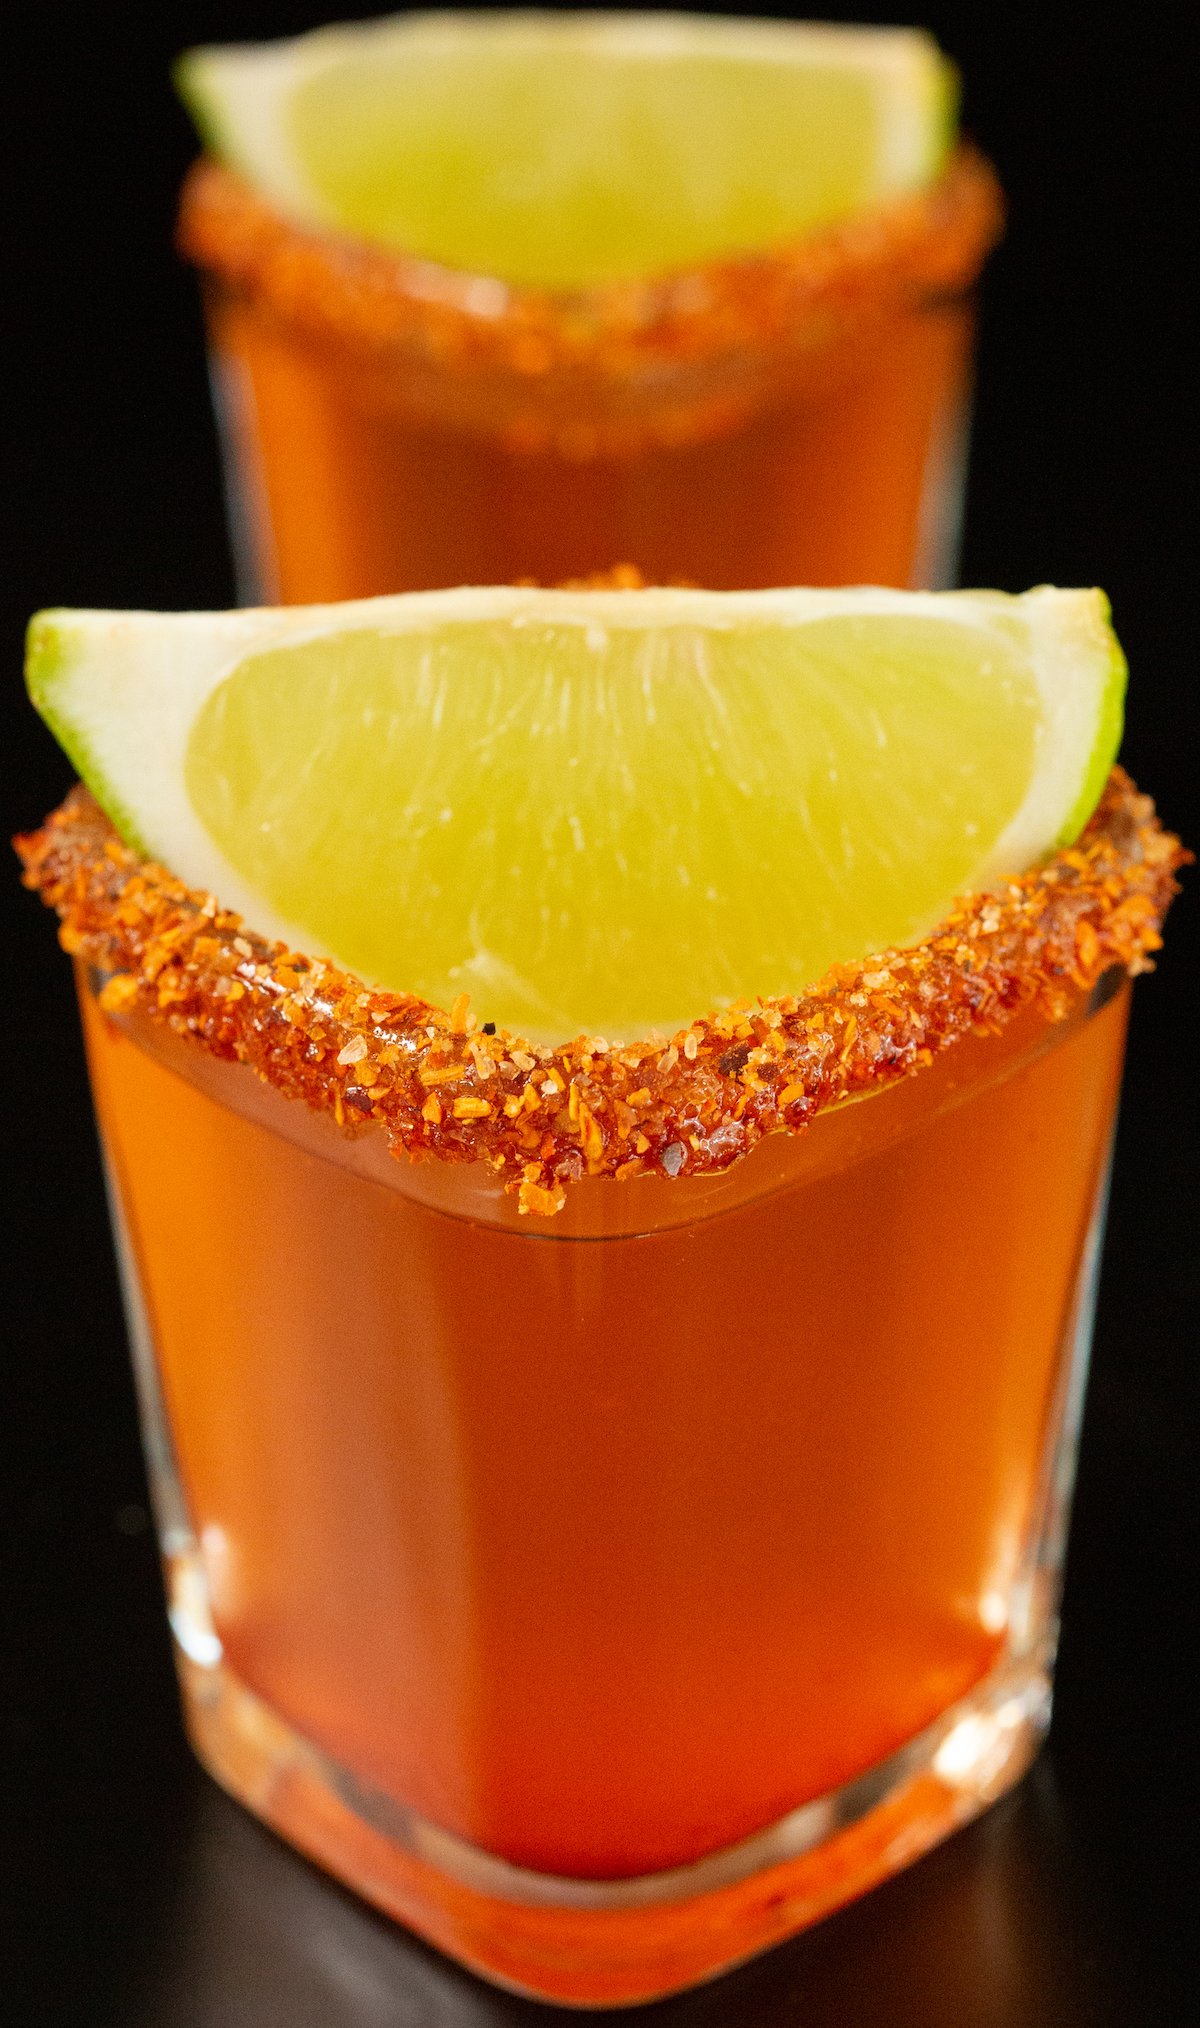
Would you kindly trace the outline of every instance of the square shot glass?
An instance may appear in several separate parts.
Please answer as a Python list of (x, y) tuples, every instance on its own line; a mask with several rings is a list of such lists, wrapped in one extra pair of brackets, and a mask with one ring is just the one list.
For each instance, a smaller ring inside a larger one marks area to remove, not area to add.
[[(299, 1848), (442, 1949), (503, 1986), (573, 2005), (623, 2005), (694, 1985), (805, 1926), (909, 1862), (1017, 1780), (1048, 1724), (1057, 1607), (1131, 976), (1148, 965), (1182, 854), (1119, 769), (1079, 846), (960, 910), (923, 945), (842, 969), (798, 999), (739, 1004), (662, 1044), (611, 1049), (590, 1038), (531, 1058), (505, 1038), (282, 951), (123, 846), (82, 790), (21, 849), (76, 961), (95, 1101), (106, 1156), (188, 1732), (215, 1778)], [(620, 1093), (637, 1083), (694, 1129), (629, 1160)], [(533, 1132), (550, 1144), (555, 1190), (514, 1181), (505, 1137)]]

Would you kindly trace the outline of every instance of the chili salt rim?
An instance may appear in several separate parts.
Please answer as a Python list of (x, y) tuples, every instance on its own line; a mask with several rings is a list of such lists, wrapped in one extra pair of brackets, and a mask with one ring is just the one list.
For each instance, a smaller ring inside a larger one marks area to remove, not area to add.
[(787, 386), (828, 380), (831, 363), (912, 301), (954, 299), (970, 288), (1003, 227), (1003, 200), (994, 171), (978, 151), (962, 143), (935, 184), (779, 246), (684, 271), (568, 292), (534, 290), (405, 255), (351, 236), (293, 224), (225, 165), (201, 157), (184, 182), (177, 231), (179, 249), (234, 299), (250, 300), (290, 334), (320, 346), (334, 344), (356, 358), (372, 397), (427, 413), (440, 406), (457, 423), (499, 430), (530, 450), (549, 440), (567, 457), (631, 450), (648, 435), (683, 440), (729, 426)]
[(586, 1035), (552, 1049), (476, 1026), (465, 994), (447, 1011), (409, 995), (373, 990), (353, 976), (258, 936), (236, 915), (126, 847), (89, 793), (78, 786), (38, 832), (16, 840), (27, 885), (60, 914), (60, 943), (107, 976), (99, 1004), (111, 1014), (135, 1007), (225, 1059), (244, 1062), (278, 1091), (327, 1113), (348, 1133), (378, 1123), (396, 1156), (489, 1162), (526, 1212), (549, 1217), (563, 1207), (566, 1184), (581, 1176), (690, 1175), (726, 1169), (767, 1133), (800, 1130), (826, 1106), (910, 1075), (963, 1034), (995, 1031), (1034, 1003), (1056, 1018), (1113, 966), (1133, 975), (1149, 969), (1178, 869), (1192, 857), (1158, 822), (1152, 804), (1117, 767), (1081, 840), (994, 893), (965, 897), (923, 943), (837, 968), (803, 994), (738, 1003), (663, 1039), (622, 1047)]

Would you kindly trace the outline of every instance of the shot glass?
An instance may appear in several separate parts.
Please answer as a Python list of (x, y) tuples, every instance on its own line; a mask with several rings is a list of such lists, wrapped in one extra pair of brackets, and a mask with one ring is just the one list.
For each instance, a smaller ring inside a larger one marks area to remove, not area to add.
[(248, 603), (321, 601), (465, 583), (567, 580), (631, 562), (652, 582), (692, 581), (713, 588), (869, 582), (938, 588), (954, 576), (965, 458), (975, 282), (1001, 224), (999, 188), (982, 157), (963, 146), (934, 187), (787, 245), (686, 273), (560, 295), (517, 288), (290, 224), (227, 169), (203, 160), (185, 186), (178, 237), (203, 276), (213, 378), (242, 596)]
[[(1048, 1724), (1057, 1606), (1131, 975), (1147, 966), (1181, 855), (1119, 772), (1080, 846), (963, 909), (923, 946), (844, 970), (801, 999), (733, 1007), (670, 1043), (621, 1052), (589, 1039), (537, 1058), (530, 1086), (516, 1044), (368, 993), (328, 967), (302, 968), (126, 849), (82, 791), (25, 848), (28, 881), (58, 910), (74, 957), (126, 1296), (188, 1731), (216, 1779), (320, 1864), (444, 1950), (503, 1986), (573, 2005), (629, 2004), (698, 1983), (805, 1926), (912, 1860), (1016, 1781)], [(682, 1118), (702, 1078), (718, 1113), (629, 1176), (618, 1087), (652, 1079)], [(561, 1189), (512, 1193), (501, 1174), (506, 1088), (534, 1090)], [(748, 1133), (782, 1057), (821, 1094), (802, 1132)]]

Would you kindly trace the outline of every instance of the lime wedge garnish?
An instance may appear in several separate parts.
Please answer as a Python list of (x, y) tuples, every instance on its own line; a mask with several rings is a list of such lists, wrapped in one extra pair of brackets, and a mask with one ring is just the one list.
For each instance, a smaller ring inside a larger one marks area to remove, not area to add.
[(27, 680), (34, 701), (125, 838), (268, 933), (383, 985), (446, 1005), (467, 990), (478, 1016), (550, 1041), (589, 1031), (615, 1041), (668, 1031), (733, 997), (798, 991), (834, 964), (920, 938), (957, 896), (1023, 870), (1078, 833), (1096, 803), (1119, 741), (1125, 669), (1101, 592), (1039, 589), (1020, 596), (863, 590), (723, 593), (665, 590), (572, 593), (501, 588), (413, 594), (325, 607), (182, 615), (51, 611), (32, 623)]
[(685, 267), (789, 239), (925, 184), (937, 174), (954, 134), (956, 75), (928, 35), (914, 30), (832, 27), (673, 15), (486, 13), (407, 16), (314, 32), (285, 42), (197, 49), (179, 61), (176, 80), (208, 146), (296, 222), (347, 232), (443, 264), (532, 286), (563, 290)]

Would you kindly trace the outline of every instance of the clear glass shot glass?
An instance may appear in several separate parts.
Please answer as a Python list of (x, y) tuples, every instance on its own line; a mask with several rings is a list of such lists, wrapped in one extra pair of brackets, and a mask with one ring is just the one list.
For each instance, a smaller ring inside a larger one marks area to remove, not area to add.
[(504, 1985), (578, 2005), (638, 2001), (715, 1974), (855, 1896), (973, 1815), (1021, 1775), (1048, 1722), (1058, 1590), (1128, 998), (1110, 979), (1058, 1021), (1026, 1015), (999, 1036), (965, 1039), (918, 1078), (819, 1117), (801, 1140), (771, 1141), (716, 1179), (576, 1184), (552, 1228), (533, 1230), (486, 1169), (402, 1164), (144, 1017), (103, 1013), (89, 977), (80, 980), (94, 1092), (105, 1145), (189, 1731), (214, 1776), (301, 1849), (444, 1949)]
[(224, 167), (201, 161), (183, 191), (179, 243), (201, 270), (241, 592), (249, 603), (322, 601), (463, 583), (567, 580), (631, 563), (651, 582), (696, 582), (712, 588), (871, 582), (938, 588), (955, 572), (966, 442), (976, 279), (1002, 221), (998, 186), (983, 158), (964, 145), (934, 187), (787, 245), (683, 274), (559, 295), (517, 288), (290, 224)]

